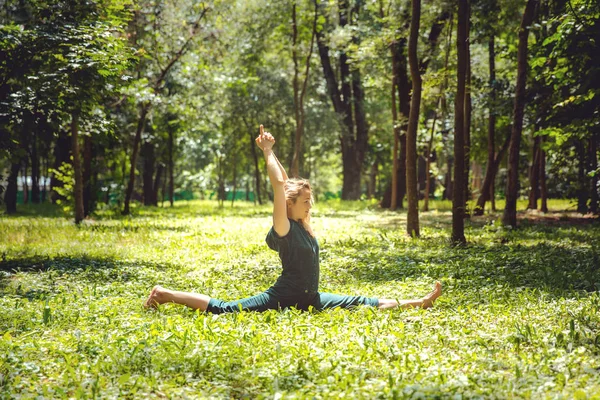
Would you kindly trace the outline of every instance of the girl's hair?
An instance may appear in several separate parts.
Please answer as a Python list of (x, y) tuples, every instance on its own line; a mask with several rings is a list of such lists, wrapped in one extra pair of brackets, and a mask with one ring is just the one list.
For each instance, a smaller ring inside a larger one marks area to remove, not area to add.
[(296, 203), (297, 199), (299, 196), (302, 189), (308, 189), (311, 193), (311, 204), (313, 204), (314, 200), (310, 183), (307, 179), (291, 178), (285, 181), (284, 187), (286, 200), (292, 200), (293, 203)]

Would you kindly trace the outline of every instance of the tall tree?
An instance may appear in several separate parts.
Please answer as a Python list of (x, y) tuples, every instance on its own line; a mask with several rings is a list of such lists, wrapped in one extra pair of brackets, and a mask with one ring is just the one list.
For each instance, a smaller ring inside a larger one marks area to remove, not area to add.
[[(317, 30), (317, 42), (324, 75), (327, 85), (327, 89), (335, 111), (343, 122), (342, 131), (340, 135), (343, 175), (342, 199), (349, 200), (356, 200), (360, 198), (362, 169), (368, 142), (368, 129), (365, 112), (363, 105), (364, 98), (359, 69), (351, 71), (349, 58), (346, 50), (340, 50), (339, 63), (341, 90), (340, 88), (330, 58), (328, 45), (323, 30)], [(360, 9), (360, 2), (352, 8), (347, 0), (338, 1), (339, 25), (342, 29), (352, 24), (352, 17), (357, 15)], [(352, 41), (356, 44), (357, 38), (354, 37)]]
[(412, 83), (412, 93), (409, 123), (407, 134), (407, 152), (406, 161), (408, 210), (407, 211), (407, 233), (415, 237), (420, 236), (419, 226), (418, 203), (417, 173), (416, 166), (417, 151), (416, 147), (422, 87), (422, 81), (417, 53), (418, 38), (420, 25), (420, 21), (421, 5), (420, 0), (412, 0), (412, 8), (411, 23), (408, 52)]
[(457, 89), (454, 108), (455, 112), (454, 128), (455, 132), (454, 143), (454, 180), (453, 197), (452, 220), (452, 229), (451, 242), (458, 244), (466, 244), (466, 239), (464, 233), (465, 195), (465, 138), (464, 134), (465, 124), (464, 105), (468, 55), (467, 50), (468, 19), (469, 15), (467, 1), (460, 1), (458, 6), (457, 39)]
[(506, 204), (503, 215), (503, 224), (517, 228), (517, 215), (516, 210), (518, 194), (519, 176), (519, 155), (523, 124), (523, 117), (526, 98), (525, 99), (526, 80), (528, 65), (527, 54), (529, 30), (533, 21), (535, 9), (539, 0), (528, 0), (522, 18), (519, 33), (519, 40), (517, 56), (517, 77), (514, 102), (513, 121), (509, 150), (508, 173), (506, 196)]

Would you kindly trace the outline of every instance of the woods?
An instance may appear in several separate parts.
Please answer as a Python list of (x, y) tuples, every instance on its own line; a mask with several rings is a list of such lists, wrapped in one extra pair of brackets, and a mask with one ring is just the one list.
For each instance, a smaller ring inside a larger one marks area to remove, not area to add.
[(442, 197), (454, 201), (452, 242), (464, 242), (464, 217), (483, 215), (488, 201), (506, 197), (503, 224), (517, 227), (516, 199), (528, 197), (530, 210), (547, 211), (547, 198), (574, 198), (579, 212), (598, 213), (598, 83), (592, 78), (598, 71), (599, 5), (590, 1), (563, 2), (483, 0), (457, 4), (443, 2), (421, 9), (417, 1), (280, 1), (268, 6), (260, 2), (129, 1), (36, 1), (27, 3), (7, 1), (1, 12), (0, 155), (4, 207), (7, 213), (18, 213), (19, 203), (51, 201), (71, 209), (78, 223), (99, 208), (119, 209), (124, 215), (132, 212), (132, 206), (155, 206), (182, 196), (254, 199), (261, 204), (269, 188), (259, 172), (265, 168), (250, 142), (260, 122), (279, 134), (279, 148), (293, 175), (313, 180), (318, 198), (378, 199), (382, 207), (401, 211), (407, 198), (407, 234), (419, 236), (418, 200)]
[(600, 229), (599, 220), (600, 168), (600, 2), (593, 0), (471, 0), (430, 2), (422, 0), (6, 0), (0, 3), (0, 398), (421, 398), (597, 398), (600, 391)]

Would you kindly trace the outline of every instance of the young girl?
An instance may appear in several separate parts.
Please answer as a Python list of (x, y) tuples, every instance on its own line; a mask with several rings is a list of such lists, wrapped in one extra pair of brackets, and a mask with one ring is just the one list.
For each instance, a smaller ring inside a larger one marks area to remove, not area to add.
[(155, 285), (143, 306), (150, 307), (169, 302), (185, 305), (194, 309), (216, 313), (236, 312), (241, 310), (256, 311), (264, 311), (270, 309), (281, 309), (293, 306), (306, 311), (311, 306), (318, 310), (337, 307), (349, 308), (361, 305), (367, 305), (384, 309), (399, 307), (431, 307), (442, 291), (441, 284), (436, 282), (434, 290), (421, 299), (401, 300), (371, 298), (360, 296), (345, 296), (319, 292), (319, 245), (310, 224), (310, 212), (313, 202), (311, 187), (307, 180), (289, 178), (272, 149), (276, 139), (260, 125), (260, 134), (256, 139), (257, 146), (263, 151), (274, 195), (273, 225), (267, 235), (266, 242), (271, 249), (278, 252), (283, 266), (283, 271), (275, 284), (263, 293), (244, 299), (226, 302), (201, 294), (173, 291)]

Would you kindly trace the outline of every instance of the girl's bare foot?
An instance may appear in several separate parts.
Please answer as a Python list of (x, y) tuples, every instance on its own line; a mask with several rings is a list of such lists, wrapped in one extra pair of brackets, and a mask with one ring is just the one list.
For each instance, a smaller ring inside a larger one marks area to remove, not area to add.
[(434, 289), (422, 299), (422, 308), (427, 308), (432, 307), (434, 302), (442, 293), (442, 286), (441, 284), (438, 280), (435, 284)]
[(143, 304), (145, 308), (151, 308), (149, 307), (156, 308), (158, 304), (162, 304), (165, 302), (164, 297), (164, 289), (160, 286), (156, 285), (152, 290), (149, 296), (145, 302)]

